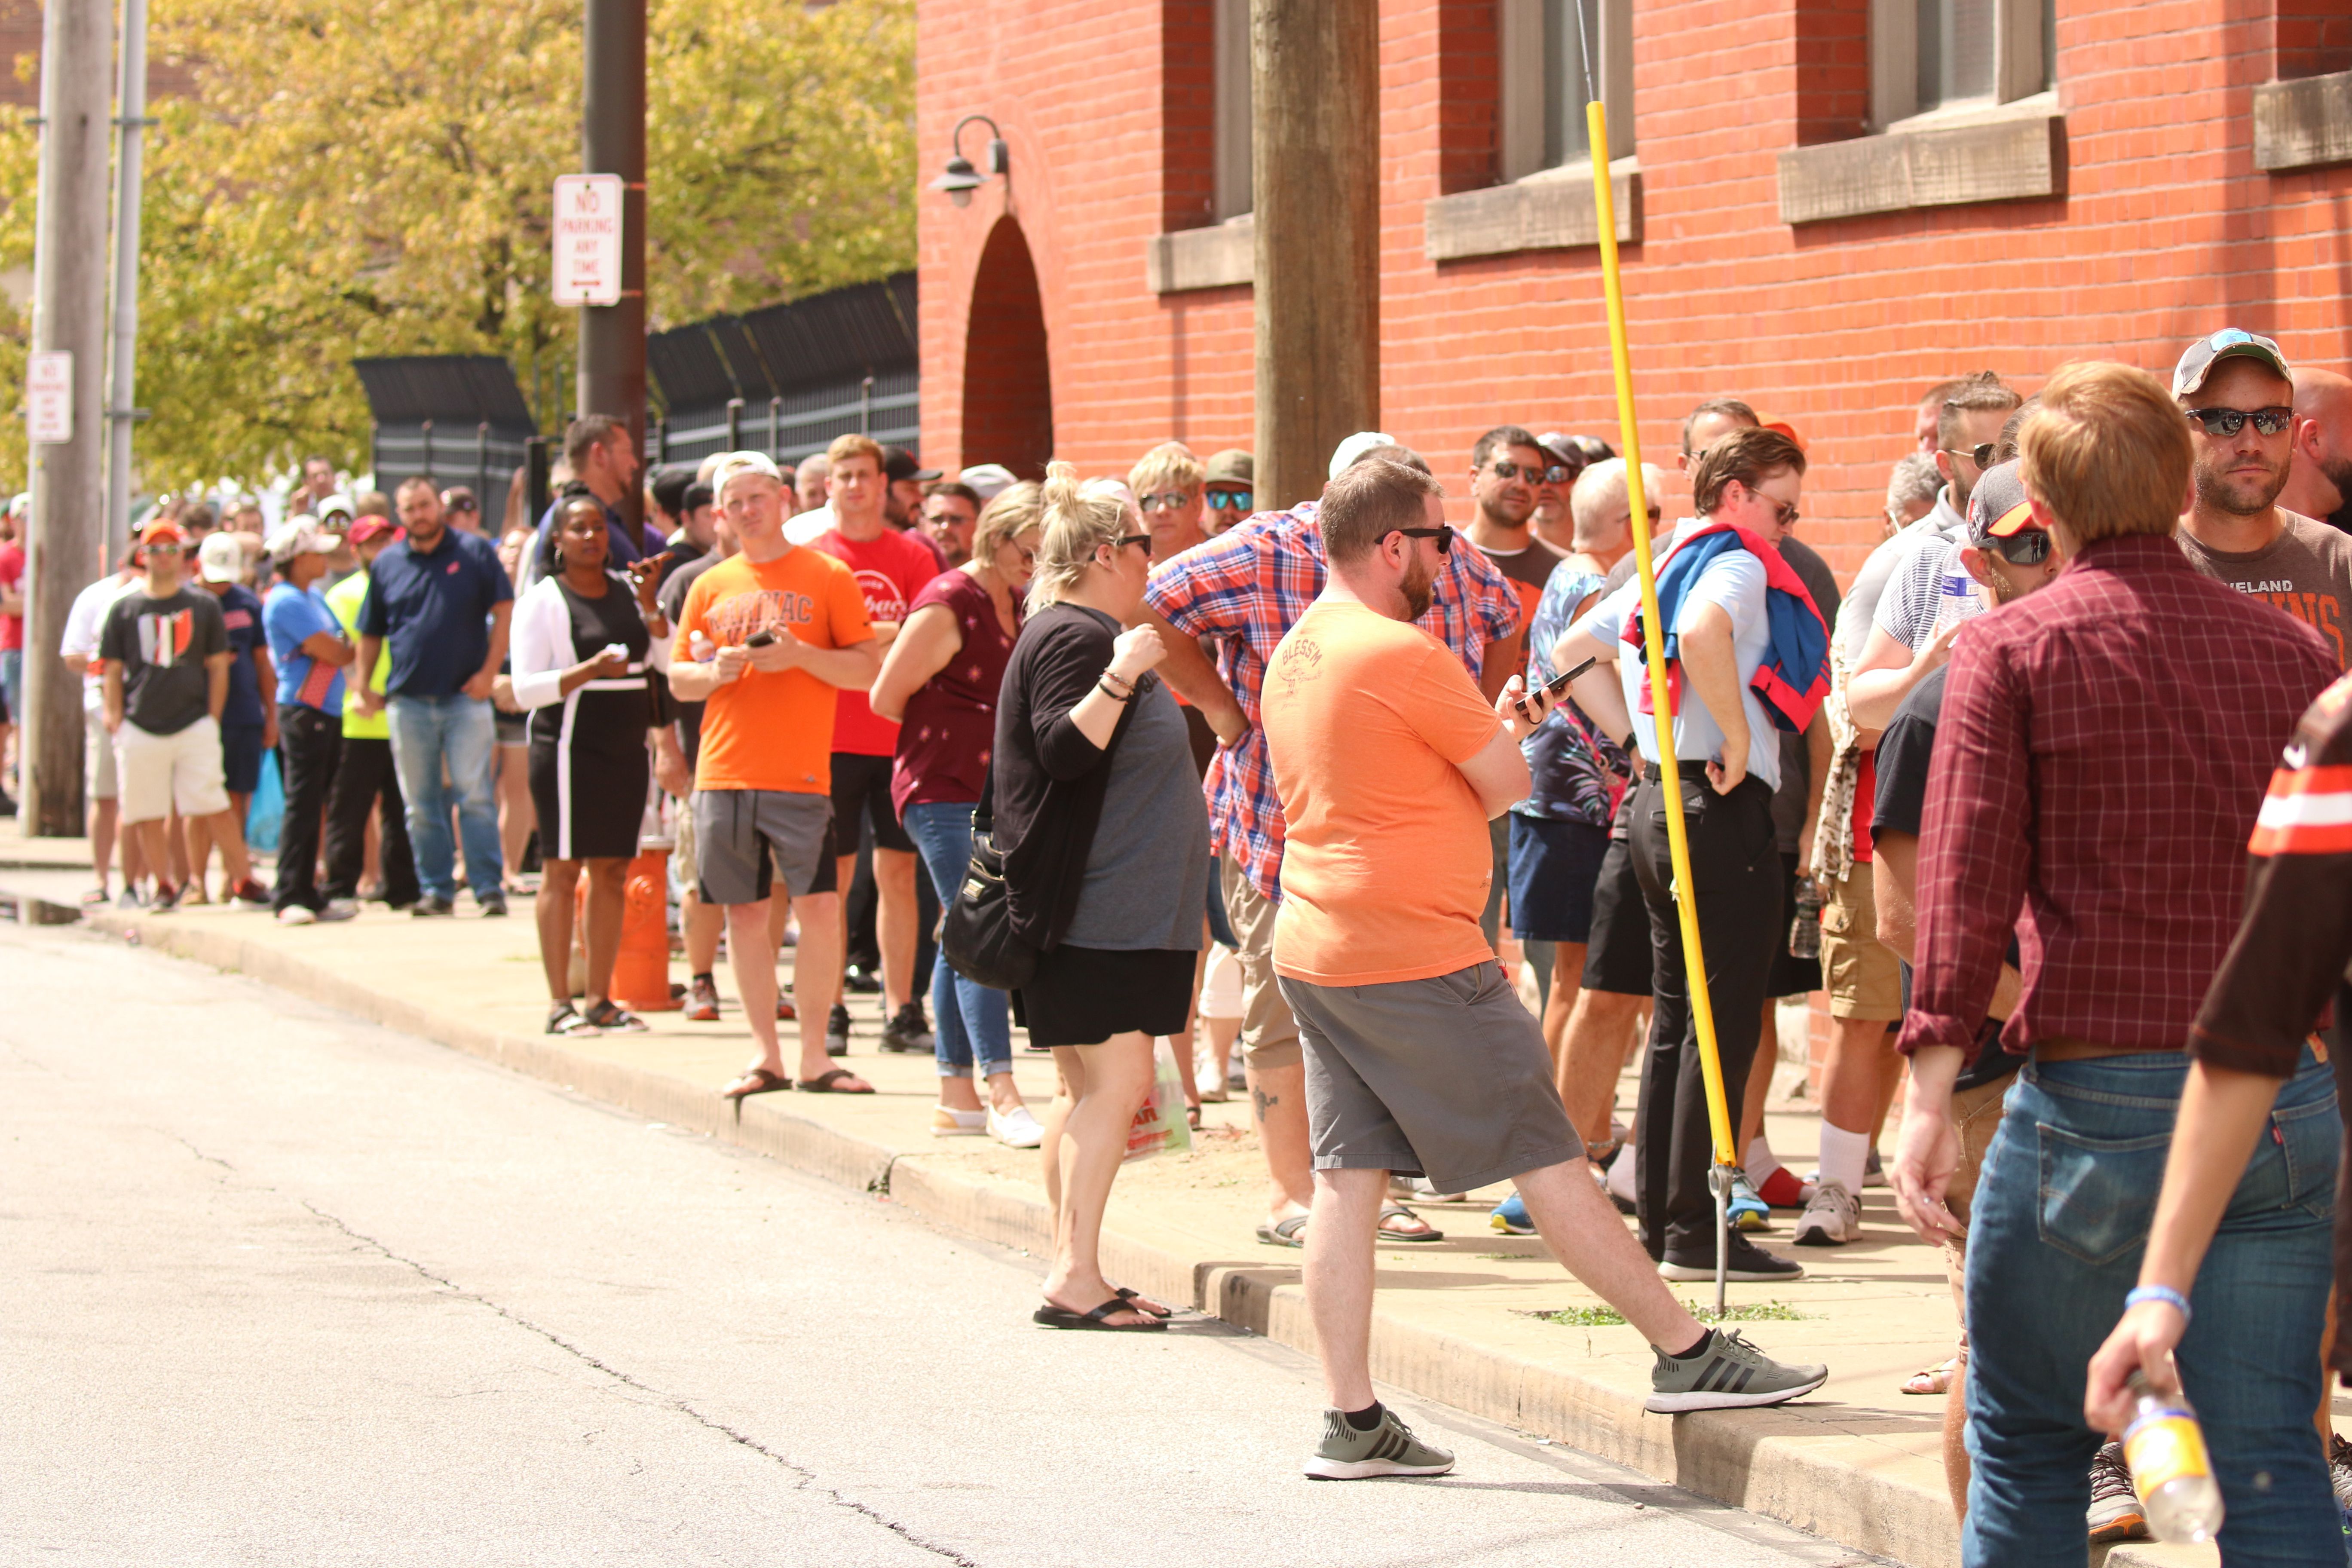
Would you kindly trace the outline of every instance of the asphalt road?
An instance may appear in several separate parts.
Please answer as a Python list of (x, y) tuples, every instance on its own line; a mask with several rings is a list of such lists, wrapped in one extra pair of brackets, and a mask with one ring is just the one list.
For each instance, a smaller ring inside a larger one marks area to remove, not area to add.
[(842, 1568), (1127, 1568), (1212, 1562), (1276, 1565), (1838, 1564), (1868, 1558), (1453, 1412), (1400, 1398), (1409, 1420), (1461, 1458), (1443, 1480), (1310, 1484), (1297, 1472), (1321, 1405), (1313, 1366), (1293, 1352), (1196, 1318), (1150, 1340), (1033, 1329), (1038, 1263), (940, 1232), (884, 1203), (238, 980), (68, 931), (0, 928), (0, 1563), (735, 1563)]

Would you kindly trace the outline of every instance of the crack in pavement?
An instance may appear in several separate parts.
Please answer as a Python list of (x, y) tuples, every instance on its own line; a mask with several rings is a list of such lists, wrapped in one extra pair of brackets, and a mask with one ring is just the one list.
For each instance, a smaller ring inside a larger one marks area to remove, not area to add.
[[(262, 1190), (290, 1200), (353, 1241), (412, 1272), (454, 1298), (482, 1307), (511, 1324), (540, 1338), (612, 1381), (640, 1393), (704, 1427), (766, 1458), (796, 1478), (795, 1489), (811, 1492), (895, 1534), (911, 1545), (963, 1568), (983, 1568), (977, 1560), (925, 1537), (872, 1506), (822, 1482), (817, 1473), (747, 1434), (696, 1408), (685, 1399), (657, 1388), (613, 1365), (552, 1331), (397, 1252), (306, 1199), (265, 1186)], [(242, 1177), (236, 1166), (201, 1149), (175, 1132), (166, 1133), (196, 1158)]]

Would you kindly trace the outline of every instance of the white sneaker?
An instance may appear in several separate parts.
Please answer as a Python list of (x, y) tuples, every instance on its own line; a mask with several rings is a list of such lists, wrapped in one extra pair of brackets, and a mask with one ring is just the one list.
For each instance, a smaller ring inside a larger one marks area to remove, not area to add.
[(986, 1114), (986, 1132), (1010, 1147), (1019, 1149), (1034, 1149), (1043, 1142), (1044, 1130), (1025, 1105), (1020, 1105), (1006, 1112), (1000, 1112), (992, 1107)]
[(1823, 1182), (1809, 1202), (1791, 1238), (1794, 1246), (1841, 1246), (1860, 1238), (1858, 1202), (1842, 1184), (1833, 1180)]
[(979, 1136), (987, 1131), (987, 1113), (980, 1110), (964, 1110), (943, 1104), (934, 1104), (931, 1131), (934, 1137)]
[(308, 908), (298, 904), (289, 906), (278, 911), (276, 918), (278, 923), (293, 926), (314, 924), (320, 916)]
[(329, 900), (318, 912), (318, 919), (331, 922), (354, 919), (361, 910), (357, 900), (349, 899)]

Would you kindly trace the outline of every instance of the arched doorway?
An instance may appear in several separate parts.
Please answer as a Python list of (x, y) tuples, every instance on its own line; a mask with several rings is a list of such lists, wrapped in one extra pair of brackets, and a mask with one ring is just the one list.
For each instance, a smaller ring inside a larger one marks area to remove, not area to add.
[(962, 416), (961, 466), (997, 462), (1021, 477), (1042, 479), (1054, 446), (1051, 376), (1042, 306), (1030, 251), (1018, 223), (1009, 216), (1000, 219), (989, 235), (975, 278), (967, 328)]

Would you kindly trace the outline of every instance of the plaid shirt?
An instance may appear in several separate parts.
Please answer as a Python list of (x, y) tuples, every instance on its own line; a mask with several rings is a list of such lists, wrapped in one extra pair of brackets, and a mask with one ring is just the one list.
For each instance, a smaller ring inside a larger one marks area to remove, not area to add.
[(2012, 925), (2022, 947), (2023, 996), (2003, 1036), (2007, 1049), (2021, 1054), (2046, 1041), (2082, 1041), (2143, 1052), (2179, 1050), (2240, 919), (2245, 850), (2274, 760), (2305, 709), (2338, 674), (2331, 651), (2307, 626), (2198, 574), (2167, 536), (2111, 538), (2088, 546), (2047, 589), (1979, 619), (1955, 644), (1927, 786), (1918, 871), (1918, 966), (1901, 1046), (1969, 1046), (1984, 1016)]
[[(1315, 501), (1283, 511), (1258, 512), (1227, 532), (1186, 551), (1154, 570), (1145, 597), (1150, 607), (1184, 635), (1213, 641), (1219, 671), (1250, 725), (1239, 742), (1217, 747), (1204, 782), (1213, 848), (1235, 858), (1260, 893), (1278, 900), (1285, 824), (1260, 721), (1260, 694), (1268, 658), (1324, 587), (1326, 573)], [(1485, 647), (1513, 634), (1520, 623), (1517, 592), (1482, 552), (1458, 539), (1434, 580), (1433, 607), (1419, 624), (1463, 658), (1474, 680), (1480, 677)]]

